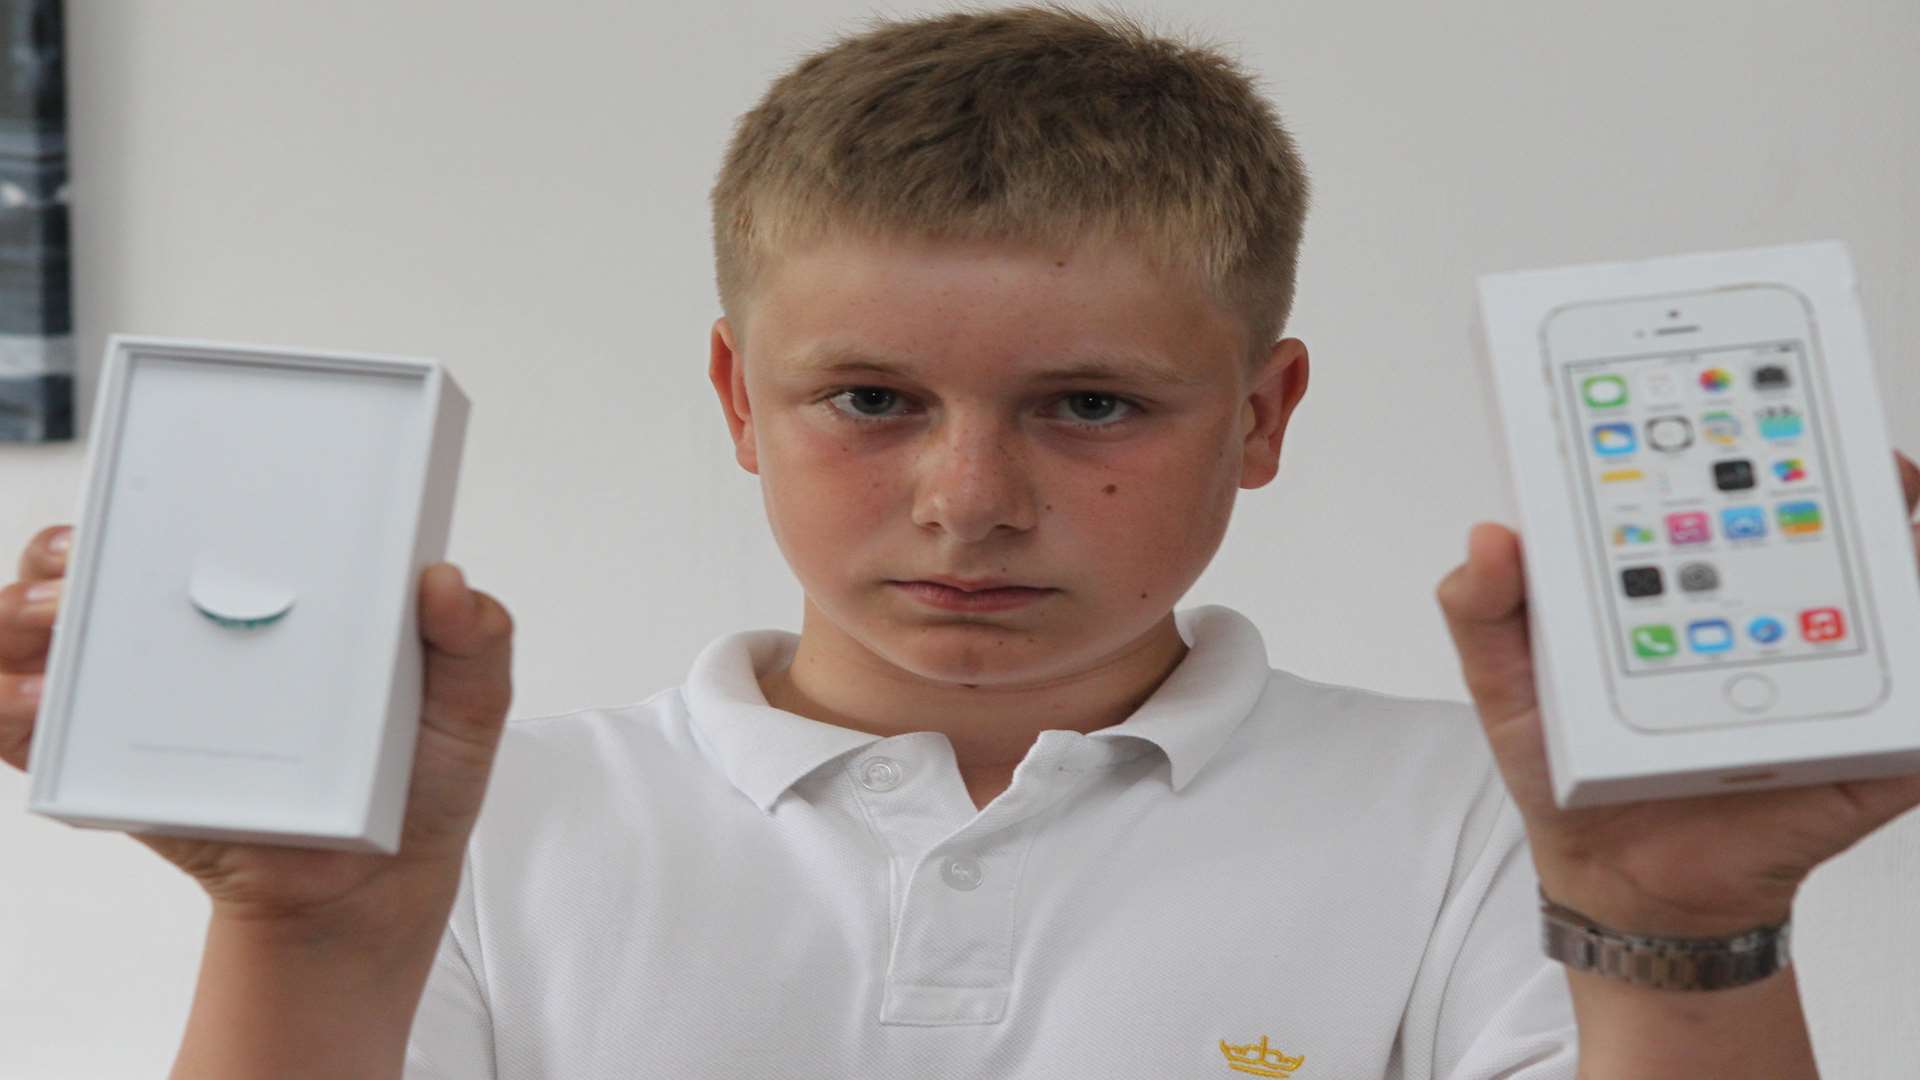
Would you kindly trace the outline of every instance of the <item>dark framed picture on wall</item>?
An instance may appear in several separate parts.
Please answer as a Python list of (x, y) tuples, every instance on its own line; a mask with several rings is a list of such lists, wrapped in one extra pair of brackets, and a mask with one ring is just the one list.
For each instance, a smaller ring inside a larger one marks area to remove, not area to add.
[(4, 35), (4, 80), (0, 80), (0, 441), (41, 442), (73, 438), (74, 348), (72, 330), (66, 117), (61, 0), (0, 0), (0, 35)]

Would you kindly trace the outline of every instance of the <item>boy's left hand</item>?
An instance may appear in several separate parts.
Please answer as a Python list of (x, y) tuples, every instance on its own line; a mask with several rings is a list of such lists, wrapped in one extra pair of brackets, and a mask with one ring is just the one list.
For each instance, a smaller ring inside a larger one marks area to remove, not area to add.
[[(1621, 932), (1663, 936), (1724, 935), (1786, 920), (1799, 885), (1814, 868), (1920, 802), (1920, 775), (1561, 810), (1553, 802), (1530, 648), (1519, 537), (1501, 526), (1482, 522), (1469, 533), (1468, 558), (1441, 581), (1435, 591), (1461, 660), (1462, 670), (1502, 776), (1526, 823), (1534, 863), (1546, 896)], [(1920, 466), (1896, 453), (1909, 519), (1920, 502)], [(1920, 552), (1920, 526), (1914, 527), (1916, 550)]]

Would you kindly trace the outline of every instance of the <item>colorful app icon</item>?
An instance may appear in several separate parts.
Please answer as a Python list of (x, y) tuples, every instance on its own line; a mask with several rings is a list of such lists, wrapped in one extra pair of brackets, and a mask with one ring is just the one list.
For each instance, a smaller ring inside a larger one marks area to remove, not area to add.
[(1704, 543), (1711, 539), (1711, 533), (1708, 513), (1699, 511), (1687, 511), (1667, 514), (1665, 520), (1669, 542), (1676, 545), (1682, 545)]
[(1617, 375), (1606, 374), (1589, 377), (1582, 382), (1582, 396), (1588, 406), (1596, 409), (1613, 408), (1626, 404), (1628, 398), (1627, 385), (1625, 379)]
[(1652, 530), (1638, 523), (1627, 522), (1615, 526), (1612, 535), (1612, 544), (1617, 547), (1646, 545), (1654, 543), (1656, 538)]
[(1752, 373), (1753, 386), (1758, 390), (1783, 390), (1792, 386), (1788, 370), (1783, 366), (1775, 364), (1763, 364), (1755, 367)]
[(1651, 418), (1646, 424), (1647, 443), (1654, 449), (1671, 453), (1684, 450), (1693, 444), (1693, 434), (1691, 422), (1685, 416), (1670, 415)]
[(1678, 401), (1680, 396), (1680, 382), (1671, 372), (1663, 370), (1654, 370), (1645, 373), (1640, 380), (1641, 393), (1648, 399), (1648, 403), (1666, 403)]
[(1673, 627), (1667, 624), (1644, 624), (1633, 628), (1630, 635), (1635, 654), (1642, 659), (1662, 659), (1671, 657), (1679, 650)]
[(1722, 491), (1730, 491), (1750, 489), (1755, 486), (1755, 478), (1752, 462), (1747, 459), (1731, 459), (1714, 462), (1713, 469), (1715, 487)]
[(1733, 382), (1732, 374), (1724, 368), (1718, 367), (1710, 367), (1700, 372), (1699, 379), (1699, 384), (1704, 391), (1714, 394), (1723, 392), (1730, 388)]
[(1632, 425), (1627, 423), (1607, 423), (1593, 426), (1591, 433), (1592, 445), (1595, 452), (1601, 456), (1612, 457), (1628, 454), (1637, 449), (1637, 440)]
[(1656, 566), (1638, 566), (1624, 568), (1621, 572), (1622, 589), (1626, 596), (1633, 598), (1640, 598), (1660, 595), (1664, 590), (1660, 568)]
[(1785, 628), (1781, 621), (1770, 616), (1760, 616), (1751, 620), (1746, 628), (1751, 639), (1760, 645), (1771, 645), (1781, 640), (1785, 633)]
[(1687, 635), (1690, 648), (1696, 653), (1711, 654), (1727, 652), (1734, 643), (1733, 630), (1726, 619), (1715, 618), (1691, 621), (1687, 627)]
[(1800, 617), (1802, 635), (1808, 642), (1825, 642), (1843, 639), (1846, 634), (1845, 621), (1839, 609), (1830, 607), (1801, 610)]
[(1733, 445), (1740, 439), (1742, 427), (1737, 417), (1725, 410), (1712, 410), (1703, 414), (1701, 425), (1702, 432), (1708, 440), (1720, 445)]
[(1807, 479), (1807, 471), (1802, 460), (1798, 458), (1784, 458), (1773, 461), (1772, 470), (1777, 480), (1784, 484), (1798, 483)]
[(1809, 535), (1819, 533), (1823, 526), (1822, 512), (1818, 503), (1809, 499), (1778, 504), (1776, 508), (1776, 517), (1781, 533), (1789, 535)]
[(1804, 433), (1804, 423), (1801, 414), (1789, 405), (1778, 405), (1757, 410), (1756, 417), (1759, 432), (1762, 437), (1771, 440), (1787, 440), (1797, 438)]
[(1725, 508), (1721, 513), (1721, 531), (1728, 540), (1749, 540), (1762, 538), (1767, 534), (1766, 516), (1762, 508), (1750, 506)]
[(1682, 591), (1690, 593), (1705, 592), (1717, 589), (1720, 584), (1720, 577), (1717, 570), (1713, 565), (1703, 562), (1683, 564), (1679, 571), (1678, 580)]

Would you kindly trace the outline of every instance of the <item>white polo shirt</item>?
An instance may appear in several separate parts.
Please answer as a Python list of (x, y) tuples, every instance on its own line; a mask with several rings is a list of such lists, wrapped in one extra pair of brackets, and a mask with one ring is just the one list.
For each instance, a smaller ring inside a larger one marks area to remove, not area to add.
[(882, 738), (769, 707), (755, 677), (790, 661), (799, 636), (772, 628), (722, 635), (698, 654), (685, 684), (633, 705), (511, 721), (472, 841), (452, 917), (412, 1030), (405, 1075), (412, 1080), (654, 1078), (1090, 1078), (1291, 1077), (1297, 1080), (1573, 1080), (1576, 1032), (1564, 971), (1540, 953), (1535, 879), (1522, 828), (1470, 707), (1316, 683), (1271, 668), (1259, 630), (1236, 610), (1212, 604), (1174, 613), (1190, 652), (1125, 722), (1094, 732), (1042, 731), (1000, 797), (976, 810), (944, 734), (922, 731)]

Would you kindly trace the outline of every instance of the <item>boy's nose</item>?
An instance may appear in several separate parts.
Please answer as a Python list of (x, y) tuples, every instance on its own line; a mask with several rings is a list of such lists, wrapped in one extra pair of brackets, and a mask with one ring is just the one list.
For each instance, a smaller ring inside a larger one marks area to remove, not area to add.
[(916, 461), (915, 524), (938, 527), (962, 541), (982, 540), (1002, 525), (1022, 532), (1034, 527), (1036, 497), (1024, 447), (1018, 433), (992, 419), (956, 417), (947, 421), (931, 436)]

